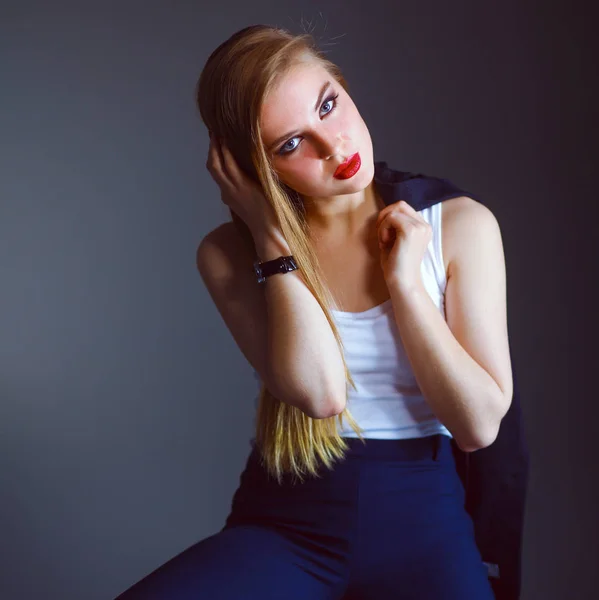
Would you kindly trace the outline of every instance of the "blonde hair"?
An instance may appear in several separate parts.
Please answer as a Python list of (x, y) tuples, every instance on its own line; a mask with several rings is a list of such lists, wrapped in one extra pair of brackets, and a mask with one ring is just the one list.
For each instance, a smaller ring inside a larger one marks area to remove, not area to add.
[[(302, 200), (297, 192), (280, 182), (262, 143), (259, 118), (264, 98), (290, 69), (306, 61), (316, 61), (347, 91), (348, 85), (339, 68), (323, 56), (310, 33), (295, 35), (284, 29), (265, 25), (253, 25), (237, 32), (215, 49), (207, 60), (196, 85), (196, 101), (203, 121), (207, 128), (226, 144), (243, 172), (262, 187), (265, 197), (273, 207), (281, 229), (305, 283), (321, 306), (337, 341), (345, 369), (346, 382), (356, 389), (345, 360), (342, 340), (330, 311), (335, 302), (321, 274), (316, 254), (311, 243)], [(267, 471), (280, 483), (287, 472), (302, 482), (306, 473), (319, 478), (319, 461), (331, 470), (335, 461), (343, 458), (349, 446), (336, 427), (346, 419), (363, 443), (363, 431), (356, 422), (347, 407), (337, 416), (314, 420), (298, 408), (278, 400), (263, 384), (260, 390), (256, 421), (256, 443)], [(243, 220), (230, 209), (231, 216), (249, 251), (257, 256), (252, 234)]]

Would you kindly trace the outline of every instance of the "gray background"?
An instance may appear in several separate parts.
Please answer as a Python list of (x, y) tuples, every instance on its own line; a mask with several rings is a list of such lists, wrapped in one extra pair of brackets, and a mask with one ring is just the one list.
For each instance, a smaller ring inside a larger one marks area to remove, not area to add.
[(445, 177), (486, 199), (502, 227), (508, 273), (509, 333), (519, 376), (532, 460), (524, 549), (523, 599), (596, 598), (598, 521), (597, 460), (591, 440), (596, 436), (596, 332), (590, 331), (595, 308), (597, 213), (591, 177), (596, 169), (596, 141), (591, 139), (597, 48), (588, 11), (567, 2), (362, 2), (224, 1), (220, 2), (0, 2), (0, 595), (1, 599), (110, 599), (177, 553), (221, 528), (248, 452), (256, 384), (252, 372), (220, 318), (195, 268), (195, 250), (202, 236), (230, 217), (205, 166), (209, 142), (194, 105), (193, 88), (208, 54), (231, 33), (252, 23), (279, 24), (296, 32), (309, 27), (349, 78), (351, 93), (371, 131), (377, 159), (397, 168)]

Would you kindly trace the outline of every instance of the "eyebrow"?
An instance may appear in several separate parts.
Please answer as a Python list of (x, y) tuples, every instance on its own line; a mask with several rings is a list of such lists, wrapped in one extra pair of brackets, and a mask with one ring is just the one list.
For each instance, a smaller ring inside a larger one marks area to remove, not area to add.
[[(296, 130), (287, 133), (279, 137), (269, 145), (269, 151), (273, 150), (277, 145), (289, 138), (293, 137), (299, 132)], [(326, 81), (321, 88), (316, 102), (314, 107), (314, 111), (318, 110), (322, 102), (324, 96), (331, 83), (330, 81)]]

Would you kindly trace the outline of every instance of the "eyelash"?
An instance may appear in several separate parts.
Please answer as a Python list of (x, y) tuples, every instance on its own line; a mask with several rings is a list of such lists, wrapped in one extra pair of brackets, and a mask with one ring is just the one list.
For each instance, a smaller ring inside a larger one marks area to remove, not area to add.
[[(284, 143), (278, 151), (277, 154), (281, 156), (287, 156), (291, 154), (298, 148), (300, 144), (297, 145), (293, 148), (287, 151), (282, 151), (288, 143), (294, 139), (300, 136), (295, 136)], [(337, 94), (332, 95), (325, 99), (321, 107), (330, 102), (334, 101), (333, 107), (324, 115), (326, 116), (330, 115), (337, 107), (337, 103), (336, 101), (339, 96), (338, 92)]]

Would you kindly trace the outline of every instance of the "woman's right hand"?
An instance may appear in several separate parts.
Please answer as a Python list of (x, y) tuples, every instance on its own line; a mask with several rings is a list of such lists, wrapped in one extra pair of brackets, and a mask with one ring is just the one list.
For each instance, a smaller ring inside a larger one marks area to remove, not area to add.
[(260, 186), (250, 179), (246, 175), (239, 167), (234, 157), (226, 145), (222, 144), (211, 134), (208, 158), (206, 164), (207, 169), (220, 188), (222, 201), (244, 221), (254, 236), (263, 232), (268, 232), (279, 229), (277, 220), (274, 211), (266, 199)]

